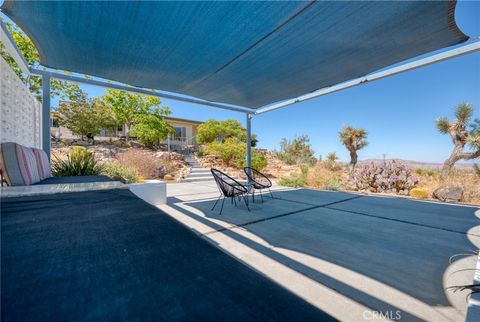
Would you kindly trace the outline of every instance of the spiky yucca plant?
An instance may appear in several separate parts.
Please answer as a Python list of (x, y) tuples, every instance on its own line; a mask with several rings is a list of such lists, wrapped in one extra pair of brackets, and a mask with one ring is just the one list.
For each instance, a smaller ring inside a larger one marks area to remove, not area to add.
[(98, 164), (94, 157), (93, 153), (87, 150), (83, 147), (76, 146), (71, 148), (66, 160), (59, 159), (58, 157), (54, 156), (52, 167), (52, 174), (55, 176), (76, 176), (99, 175), (102, 173), (102, 165)]

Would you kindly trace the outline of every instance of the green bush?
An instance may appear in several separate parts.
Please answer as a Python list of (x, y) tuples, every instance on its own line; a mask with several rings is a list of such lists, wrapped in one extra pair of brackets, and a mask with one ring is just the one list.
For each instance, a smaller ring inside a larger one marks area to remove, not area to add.
[(203, 147), (199, 148), (197, 152), (195, 153), (197, 157), (203, 157), (205, 154), (205, 152), (203, 148), (201, 148)]
[(342, 190), (344, 187), (341, 178), (337, 176), (333, 176), (331, 177), (326, 179), (324, 183), (324, 186), (325, 190), (329, 190), (334, 191)]
[(281, 178), (278, 183), (282, 186), (295, 187), (301, 187), (305, 186), (305, 179), (300, 176), (290, 176), (292, 177), (285, 178)]
[(56, 157), (55, 158), (52, 163), (52, 174), (55, 176), (77, 176), (100, 175), (102, 172), (102, 165), (98, 164), (94, 157), (93, 152), (87, 151), (84, 147), (76, 146), (71, 148), (66, 160), (62, 160)]
[(279, 180), (279, 184), (283, 186), (296, 187), (302, 187), (306, 184), (309, 171), (309, 167), (306, 165), (301, 165), (300, 168), (300, 175), (296, 176), (291, 176), (286, 178), (282, 178)]
[[(251, 157), (252, 168), (253, 168), (260, 171), (266, 168), (268, 164), (268, 162), (265, 156), (261, 154), (256, 152), (252, 152)], [(238, 168), (242, 168), (246, 166), (246, 156), (242, 154), (242, 155), (238, 156), (237, 160), (236, 161), (236, 167)]]
[(103, 165), (103, 173), (114, 180), (121, 181), (125, 183), (132, 183), (142, 181), (135, 170), (129, 167), (124, 166), (116, 162), (108, 162)]
[[(215, 141), (210, 143), (205, 146), (203, 150), (205, 154), (212, 155), (219, 157), (225, 165), (238, 168), (243, 168), (246, 163), (246, 144), (235, 138), (227, 138), (223, 143)], [(252, 150), (252, 167), (258, 170), (262, 170), (266, 167), (268, 163), (266, 157), (263, 155)]]

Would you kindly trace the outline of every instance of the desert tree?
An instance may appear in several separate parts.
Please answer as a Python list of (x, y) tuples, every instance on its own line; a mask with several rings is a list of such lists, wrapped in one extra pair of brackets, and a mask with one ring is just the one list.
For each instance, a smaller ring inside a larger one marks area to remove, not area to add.
[(441, 177), (444, 178), (448, 176), (457, 161), (462, 160), (472, 160), (480, 157), (480, 119), (475, 119), (472, 123), (472, 120), (474, 109), (473, 105), (466, 103), (460, 103), (455, 110), (455, 119), (451, 121), (445, 117), (441, 117), (436, 120), (436, 126), (439, 132), (443, 134), (449, 134), (454, 145), (454, 147), (450, 156), (444, 163), (441, 173)]
[[(155, 122), (159, 115), (166, 116), (171, 113), (168, 107), (161, 104), (160, 98), (146, 95), (133, 93), (125, 91), (112, 89), (108, 89), (104, 95), (100, 98), (112, 111), (118, 125), (125, 125), (125, 132), (126, 141), (129, 140), (130, 131), (134, 125), (140, 121), (146, 121), (143, 123)], [(149, 117), (149, 115), (154, 115), (153, 117)]]
[(97, 135), (102, 129), (112, 127), (114, 124), (114, 119), (111, 110), (109, 109), (97, 99), (88, 98), (85, 93), (80, 100), (69, 102), (62, 101), (55, 113), (55, 117), (61, 126), (64, 126), (75, 134), (80, 135), (83, 141), (84, 136), (92, 135), (93, 136)]
[(287, 140), (286, 138), (282, 138), (280, 145), (280, 151), (275, 151), (275, 153), (279, 159), (290, 165), (296, 165), (307, 164), (314, 165), (317, 161), (314, 155), (314, 151), (309, 143), (311, 138), (307, 135), (301, 135), (296, 137), (292, 140)]
[(341, 132), (339, 132), (339, 138), (342, 143), (347, 149), (350, 155), (350, 161), (351, 171), (353, 171), (356, 165), (358, 160), (358, 156), (357, 151), (363, 148), (368, 145), (366, 138), (368, 133), (365, 129), (359, 128), (355, 128), (351, 126), (344, 126)]

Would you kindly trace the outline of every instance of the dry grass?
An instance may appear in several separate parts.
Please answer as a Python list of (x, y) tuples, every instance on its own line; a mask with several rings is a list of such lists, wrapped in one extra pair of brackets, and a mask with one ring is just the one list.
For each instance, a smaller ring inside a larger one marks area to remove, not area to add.
[(464, 191), (464, 197), (463, 202), (474, 204), (480, 204), (480, 178), (473, 170), (454, 170), (446, 180), (442, 182), (440, 179), (440, 172), (433, 170), (428, 171), (428, 173), (419, 173), (417, 168), (416, 173), (420, 180), (417, 186), (419, 188), (425, 189), (429, 194), (429, 198), (432, 198), (433, 191), (439, 187), (444, 185), (447, 186), (460, 186)]
[(337, 167), (332, 167), (331, 164), (326, 164), (323, 162), (317, 162), (317, 164), (309, 169), (308, 174), (306, 178), (306, 185), (310, 187), (321, 189), (330, 190), (344, 190), (348, 188), (348, 171), (344, 170), (342, 166), (339, 163)]

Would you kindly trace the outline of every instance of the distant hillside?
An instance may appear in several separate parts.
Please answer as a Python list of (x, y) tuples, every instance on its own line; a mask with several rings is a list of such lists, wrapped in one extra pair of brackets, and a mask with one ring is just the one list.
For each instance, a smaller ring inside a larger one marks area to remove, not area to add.
[[(430, 163), (414, 161), (410, 160), (394, 159), (386, 159), (387, 161), (391, 160), (400, 161), (406, 164), (409, 168), (414, 169), (418, 168), (429, 169), (441, 169), (442, 165), (442, 163)], [(454, 167), (461, 169), (469, 169), (473, 168), (473, 164), (471, 163), (457, 163)], [(361, 160), (357, 163), (359, 164), (372, 163), (370, 162), (378, 163), (383, 162), (383, 159), (368, 159), (366, 160)]]

